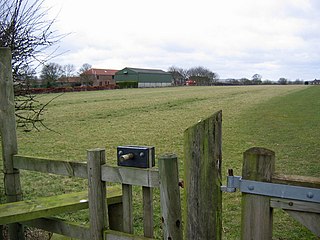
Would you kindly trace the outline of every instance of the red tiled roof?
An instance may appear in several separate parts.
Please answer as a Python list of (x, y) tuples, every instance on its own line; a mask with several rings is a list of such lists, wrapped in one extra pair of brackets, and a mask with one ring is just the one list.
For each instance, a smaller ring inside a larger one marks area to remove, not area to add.
[(100, 69), (92, 68), (88, 70), (81, 74), (90, 75), (116, 75), (114, 74), (120, 70), (106, 69)]

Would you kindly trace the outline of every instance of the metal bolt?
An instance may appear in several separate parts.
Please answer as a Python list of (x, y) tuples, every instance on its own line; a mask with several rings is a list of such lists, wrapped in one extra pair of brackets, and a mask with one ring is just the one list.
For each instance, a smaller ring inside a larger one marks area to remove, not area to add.
[(144, 153), (142, 152), (138, 155), (141, 157), (145, 156), (144, 155)]
[(184, 181), (183, 180), (179, 180), (178, 186), (182, 188), (184, 188)]
[(254, 186), (253, 185), (249, 185), (248, 188), (250, 191), (254, 190)]
[(314, 195), (312, 192), (308, 192), (307, 195), (307, 197), (311, 199), (312, 197), (313, 199)]
[(120, 161), (126, 161), (134, 158), (134, 154), (130, 153), (123, 155), (120, 156)]

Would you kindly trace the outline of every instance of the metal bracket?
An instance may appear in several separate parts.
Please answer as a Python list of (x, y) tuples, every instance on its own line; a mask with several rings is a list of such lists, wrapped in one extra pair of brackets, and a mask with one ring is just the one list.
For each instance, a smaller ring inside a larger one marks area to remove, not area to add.
[(154, 147), (144, 146), (135, 146), (129, 145), (131, 146), (118, 146), (117, 149), (117, 160), (118, 166), (125, 166), (132, 167), (147, 168), (154, 167), (155, 165), (155, 151)]
[(263, 182), (253, 181), (249, 180), (245, 180), (240, 176), (234, 176), (230, 175), (232, 176), (227, 176), (227, 186), (221, 186), (221, 191), (226, 192), (236, 192), (236, 189), (239, 189), (240, 192), (259, 195), (274, 197), (286, 199), (298, 200), (310, 202), (320, 203), (320, 189), (295, 186), (290, 185), (278, 184)]

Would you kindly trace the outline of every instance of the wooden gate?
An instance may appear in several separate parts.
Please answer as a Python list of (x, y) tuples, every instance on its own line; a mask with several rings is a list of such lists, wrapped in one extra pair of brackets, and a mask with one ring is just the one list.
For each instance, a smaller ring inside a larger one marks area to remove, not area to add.
[[(184, 228), (184, 235), (186, 239), (222, 239), (222, 212), (221, 208), (222, 202), (221, 181), (221, 147), (222, 143), (221, 138), (222, 113), (219, 111), (208, 118), (189, 128), (185, 132), (184, 140), (185, 156), (185, 200), (186, 202), (183, 216), (185, 225)], [(280, 208), (284, 210), (314, 233), (315, 235), (320, 237), (320, 204), (315, 202), (299, 201), (282, 197), (273, 197), (248, 193), (242, 193), (242, 207), (241, 230), (239, 234), (243, 240), (251, 239), (268, 240), (272, 239), (273, 208)], [(279, 184), (295, 185), (301, 187), (309, 187), (315, 189), (320, 189), (320, 179), (309, 177), (277, 175), (274, 173), (275, 169), (275, 153), (269, 149), (254, 147), (244, 152), (242, 174), (242, 179)]]

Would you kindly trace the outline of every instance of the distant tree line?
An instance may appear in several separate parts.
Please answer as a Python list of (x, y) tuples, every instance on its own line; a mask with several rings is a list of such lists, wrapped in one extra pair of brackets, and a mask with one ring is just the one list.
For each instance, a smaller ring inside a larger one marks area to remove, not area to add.
[[(292, 81), (282, 77), (277, 81), (263, 80), (261, 75), (257, 73), (253, 75), (251, 79), (245, 78), (236, 79), (232, 78), (226, 79), (220, 79), (219, 74), (208, 69), (208, 68), (201, 66), (193, 67), (188, 69), (184, 69), (179, 67), (172, 66), (167, 69), (171, 73), (174, 80), (174, 86), (188, 85), (191, 81), (192, 85), (204, 86), (221, 85), (273, 85), (304, 84), (304, 81), (299, 79)], [(59, 87), (69, 82), (69, 79), (73, 77), (79, 77), (79, 81), (72, 83), (72, 86), (92, 86), (93, 83), (91, 75), (82, 74), (92, 67), (90, 64), (86, 63), (83, 64), (77, 72), (73, 64), (60, 65), (57, 63), (52, 62), (43, 65), (40, 74), (40, 79), (36, 76), (35, 72), (29, 74), (27, 82), (32, 87), (40, 87), (44, 88)]]
[(232, 78), (226, 79), (220, 79), (218, 73), (212, 71), (207, 68), (201, 66), (195, 67), (188, 69), (181, 68), (181, 67), (172, 66), (167, 69), (172, 75), (174, 79), (174, 85), (187, 85), (189, 81), (194, 83), (194, 85), (204, 86), (205, 85), (209, 86), (210, 85), (275, 85), (304, 84), (304, 81), (300, 79), (296, 79), (295, 81), (291, 81), (286, 78), (282, 77), (277, 81), (266, 80), (262, 80), (262, 75), (257, 73), (253, 75), (251, 79), (245, 78), (236, 79)]

